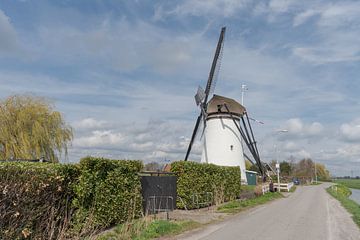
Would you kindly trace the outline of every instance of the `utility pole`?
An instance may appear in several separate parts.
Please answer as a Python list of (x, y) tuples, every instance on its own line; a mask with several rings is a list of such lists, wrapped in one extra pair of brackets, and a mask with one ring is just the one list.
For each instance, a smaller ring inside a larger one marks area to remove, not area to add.
[[(280, 166), (278, 157), (278, 153), (276, 145), (274, 145), (275, 150), (276, 162), (277, 176), (278, 182), (277, 189), (279, 193), (280, 191)], [(289, 131), (286, 129), (279, 129), (281, 130), (276, 130), (276, 133), (280, 134), (281, 133), (285, 133)]]
[(280, 192), (280, 166), (278, 158), (278, 154), (277, 147), (278, 146), (274, 145), (275, 152), (276, 162), (277, 178), (278, 185), (277, 186), (277, 191)]

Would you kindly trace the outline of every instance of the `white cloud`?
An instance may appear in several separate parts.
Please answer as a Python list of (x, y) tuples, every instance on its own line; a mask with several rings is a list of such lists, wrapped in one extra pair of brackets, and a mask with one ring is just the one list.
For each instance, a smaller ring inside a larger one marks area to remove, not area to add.
[(357, 40), (360, 36), (360, 28), (358, 27), (360, 23), (359, 14), (360, 16), (360, 2), (345, 1), (331, 4), (318, 4), (312, 7), (308, 6), (308, 8), (295, 16), (293, 24), (295, 27), (305, 23), (310, 17), (317, 16), (314, 27), (318, 30), (313, 34), (316, 38), (316, 42), (311, 44), (311, 46), (300, 46), (294, 47), (293, 51), (294, 55), (299, 57), (306, 61), (318, 64), (322, 64), (338, 62), (345, 62), (360, 61), (360, 46)]
[(306, 22), (307, 20), (316, 15), (320, 12), (318, 11), (313, 9), (309, 9), (305, 11), (300, 13), (294, 17), (293, 24), (295, 27), (300, 25)]
[(323, 125), (321, 123), (315, 122), (311, 124), (307, 127), (307, 130), (306, 130), (309, 135), (316, 135), (314, 136), (321, 134), (324, 129)]
[(100, 128), (104, 127), (107, 123), (106, 121), (102, 120), (97, 120), (93, 118), (86, 118), (75, 122), (71, 125), (77, 129), (91, 129)]
[(271, 0), (269, 3), (269, 7), (270, 11), (274, 12), (279, 13), (287, 12), (289, 9), (294, 3), (294, 1), (290, 0)]
[(109, 130), (101, 131), (97, 130), (92, 132), (90, 136), (75, 138), (73, 143), (75, 147), (87, 148), (94, 147), (107, 147), (111, 148), (115, 146), (118, 146), (122, 144), (124, 140), (124, 136), (120, 133), (119, 132), (115, 132), (115, 133)]
[(308, 123), (310, 124), (304, 124), (301, 119), (297, 118), (294, 118), (287, 120), (284, 125), (281, 129), (289, 130), (283, 134), (277, 136), (281, 137), (280, 138), (284, 139), (293, 138), (291, 137), (300, 138), (305, 138), (318, 137), (322, 135), (324, 128), (322, 124), (318, 122)]
[(238, 11), (246, 6), (249, 1), (247, 0), (210, 0), (206, 1), (200, 0), (186, 0), (177, 5), (176, 7), (165, 11), (163, 6), (158, 6), (155, 11), (155, 19), (163, 19), (167, 15), (172, 15), (181, 16), (181, 17), (190, 15), (191, 16), (199, 16), (206, 17), (210, 16), (229, 17), (234, 16)]
[[(168, 121), (151, 121), (145, 126), (140, 124), (133, 126), (128, 124), (109, 130), (96, 130), (85, 133), (81, 136), (74, 138), (73, 147), (70, 151), (72, 158), (77, 157), (79, 158), (88, 155), (95, 155), (100, 152), (113, 157), (132, 158), (141, 159), (145, 161), (158, 161), (164, 158), (175, 160), (180, 160), (184, 158), (189, 142), (188, 138), (179, 137), (185, 132), (190, 132), (190, 126), (184, 126)], [(202, 146), (201, 141), (195, 141), (191, 155), (191, 159), (198, 160), (200, 157)]]
[(0, 53), (3, 52), (7, 53), (12, 51), (16, 49), (17, 47), (17, 35), (15, 30), (11, 24), (9, 18), (0, 8)]
[(297, 118), (293, 118), (295, 119), (291, 119), (287, 120), (286, 124), (285, 125), (285, 129), (289, 131), (289, 133), (295, 134), (299, 134), (303, 133), (303, 124), (301, 120)]
[(340, 126), (340, 131), (343, 137), (346, 141), (352, 142), (356, 142), (360, 141), (360, 119), (357, 119), (349, 123), (345, 123)]
[(147, 68), (155, 71), (159, 73), (167, 74), (180, 71), (190, 66), (190, 61), (198, 52), (198, 48), (205, 45), (200, 32), (200, 34), (184, 35), (178, 36), (165, 29), (156, 26), (140, 20), (135, 24), (124, 19), (112, 21), (105, 19), (103, 24), (96, 25), (88, 29), (80, 29), (75, 26), (61, 25), (54, 27), (48, 27), (42, 26), (38, 29), (41, 44), (41, 48), (37, 48), (37, 58), (43, 58), (56, 59), (59, 65), (80, 64), (85, 58), (88, 64), (100, 65), (100, 64), (118, 71), (131, 72), (140, 68)]

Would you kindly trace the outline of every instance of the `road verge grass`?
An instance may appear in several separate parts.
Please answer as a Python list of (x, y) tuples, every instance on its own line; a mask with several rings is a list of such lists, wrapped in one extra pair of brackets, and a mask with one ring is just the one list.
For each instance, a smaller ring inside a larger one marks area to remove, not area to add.
[(356, 224), (360, 227), (360, 205), (358, 204), (354, 201), (348, 198), (351, 194), (351, 192), (349, 188), (343, 185), (339, 184), (330, 187), (326, 189), (329, 194), (339, 201), (346, 210), (351, 214), (353, 219)]
[(360, 179), (337, 179), (333, 181), (335, 182), (335, 183), (344, 185), (349, 188), (360, 189)]
[(290, 192), (295, 192), (296, 188), (295, 184), (294, 187), (293, 185), (290, 189)]
[(243, 200), (235, 200), (227, 203), (217, 208), (218, 211), (224, 213), (236, 213), (255, 206), (267, 203), (267, 202), (283, 197), (283, 195), (277, 192), (273, 193), (269, 192), (265, 194), (255, 198)]
[(148, 240), (165, 236), (171, 236), (199, 227), (201, 224), (197, 222), (188, 220), (182, 221), (177, 221), (155, 220), (147, 218), (139, 219), (126, 223), (118, 225), (112, 230), (102, 235), (97, 237), (96, 240), (126, 240), (130, 239), (137, 240)]

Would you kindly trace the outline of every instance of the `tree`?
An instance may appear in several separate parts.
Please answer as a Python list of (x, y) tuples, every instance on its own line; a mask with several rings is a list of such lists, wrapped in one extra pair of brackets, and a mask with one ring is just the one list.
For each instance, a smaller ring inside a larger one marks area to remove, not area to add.
[(290, 163), (286, 161), (282, 161), (280, 164), (280, 173), (283, 175), (290, 176), (292, 173), (292, 167)]
[(16, 95), (0, 101), (0, 159), (6, 160), (11, 159), (38, 159), (42, 157), (52, 162), (58, 162), (59, 157), (64, 152), (67, 157), (68, 146), (73, 138), (73, 131), (71, 127), (66, 124), (60, 112), (54, 110), (49, 101), (43, 98), (31, 96), (22, 96)]
[(246, 170), (250, 170), (250, 168), (251, 168), (253, 164), (248, 160), (246, 158), (245, 162), (245, 166)]
[(316, 163), (316, 174), (318, 179), (321, 180), (330, 180), (330, 174), (328, 170), (326, 169), (324, 164)]
[(315, 170), (314, 163), (310, 158), (306, 158), (304, 159), (303, 159), (296, 164), (295, 171), (295, 175), (299, 177), (303, 177), (310, 178), (312, 179), (315, 175)]

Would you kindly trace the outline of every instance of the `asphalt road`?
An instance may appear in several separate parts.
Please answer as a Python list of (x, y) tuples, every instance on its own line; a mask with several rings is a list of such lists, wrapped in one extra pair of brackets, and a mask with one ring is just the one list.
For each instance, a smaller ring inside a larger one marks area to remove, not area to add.
[(349, 239), (360, 240), (360, 233), (359, 229), (355, 224), (346, 210), (341, 206), (339, 202), (326, 193), (325, 188), (330, 184), (323, 184), (315, 186), (308, 186), (298, 187), (296, 191), (287, 197), (236, 215), (219, 224), (213, 224), (200, 231), (187, 236), (181, 239), (192, 240), (198, 239), (207, 240), (230, 240), (234, 239), (239, 240), (323, 240), (344, 240)]

